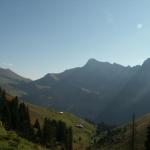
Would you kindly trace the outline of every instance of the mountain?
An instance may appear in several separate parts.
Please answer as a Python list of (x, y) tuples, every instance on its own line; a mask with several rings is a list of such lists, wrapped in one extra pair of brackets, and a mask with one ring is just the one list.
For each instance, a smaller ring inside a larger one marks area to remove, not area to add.
[(31, 80), (23, 77), (15, 73), (9, 69), (0, 68), (0, 83), (1, 87), (2, 87), (6, 89), (8, 90), (6, 91), (10, 91), (8, 92), (14, 95), (22, 95), (24, 93), (26, 92), (20, 90), (20, 89), (17, 88), (17, 86), (23, 83), (27, 83), (31, 82)]
[(100, 62), (94, 59), (90, 59), (84, 66), (67, 70), (62, 73), (58, 74), (47, 74), (42, 78), (31, 83), (23, 86), (23, 90), (27, 91), (28, 95), (24, 95), (23, 98), (33, 102), (33, 97), (35, 99), (34, 103), (39, 104), (45, 106), (52, 106), (58, 109), (71, 112), (80, 116), (94, 120), (98, 117), (99, 113), (103, 111), (107, 106), (111, 100), (120, 90), (136, 72), (139, 66), (133, 68), (129, 67), (125, 67), (117, 64), (111, 64), (107, 62)]
[(22, 82), (29, 82), (32, 80), (24, 78), (19, 75), (15, 73), (9, 69), (0, 68), (0, 84), (8, 84)]
[[(147, 59), (143, 64), (138, 70), (135, 75), (131, 78), (130, 79), (121, 90), (113, 99), (104, 111), (103, 113), (106, 118), (109, 116), (110, 120), (109, 121), (117, 122), (119, 120), (121, 121), (128, 120), (134, 111), (135, 112), (137, 116), (141, 116), (145, 113), (148, 113), (150, 110), (150, 106), (149, 108), (150, 102), (150, 59)], [(106, 120), (101, 116), (103, 118), (104, 122)], [(116, 108), (117, 105), (117, 110)]]
[[(150, 59), (148, 59), (141, 65), (136, 66), (132, 67), (128, 66), (127, 67), (117, 64), (116, 63), (112, 64), (108, 62), (101, 62), (94, 59), (89, 59), (84, 66), (71, 69), (69, 69), (61, 73), (49, 73), (40, 79), (33, 81), (29, 80), (21, 82), (15, 82), (6, 84), (7, 85), (12, 87), (7, 89), (12, 92), (10, 94), (18, 95), (23, 99), (29, 102), (43, 106), (48, 107), (52, 107), (57, 109), (61, 111), (67, 111), (75, 114), (84, 118), (88, 118), (97, 122), (104, 121), (110, 123), (120, 123), (128, 121), (133, 112), (140, 116), (150, 111), (149, 107), (150, 87)], [(0, 73), (0, 79), (2, 78)], [(4, 84), (1, 86), (6, 86)]]

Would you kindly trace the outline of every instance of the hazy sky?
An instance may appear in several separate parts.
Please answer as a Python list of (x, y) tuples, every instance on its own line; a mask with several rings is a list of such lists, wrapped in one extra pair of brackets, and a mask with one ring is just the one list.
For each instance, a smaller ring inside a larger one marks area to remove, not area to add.
[(146, 58), (150, 57), (150, 0), (0, 0), (0, 67), (10, 68), (23, 76), (35, 79), (39, 78), (49, 72), (60, 72), (66, 69), (84, 65), (89, 58), (95, 58), (101, 61), (117, 62), (123, 65), (130, 65), (141, 64)]

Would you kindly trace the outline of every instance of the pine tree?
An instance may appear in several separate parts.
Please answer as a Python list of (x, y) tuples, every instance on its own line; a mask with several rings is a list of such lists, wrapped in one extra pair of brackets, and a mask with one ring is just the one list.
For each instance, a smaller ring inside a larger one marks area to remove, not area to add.
[(71, 126), (68, 130), (68, 135), (67, 139), (68, 137), (68, 142), (67, 147), (68, 145), (67, 149), (69, 150), (73, 150), (73, 136), (72, 129)]
[(7, 102), (5, 102), (2, 110), (2, 121), (4, 125), (7, 130), (11, 130), (12, 128), (12, 122), (11, 113), (9, 107), (9, 103)]
[(66, 137), (67, 139), (66, 135), (67, 137), (66, 128), (67, 128), (65, 123), (61, 121), (59, 121), (57, 127), (57, 141), (59, 141), (61, 143), (65, 143), (66, 141)]
[(8, 130), (12, 129), (12, 121), (10, 109), (10, 104), (9, 106), (10, 102), (7, 101), (6, 96), (6, 92), (4, 91), (2, 91), (1, 98), (1, 120), (5, 128)]
[(132, 150), (135, 150), (135, 114), (133, 114), (132, 121), (132, 142), (131, 140), (132, 144), (131, 142)]
[(150, 150), (150, 124), (147, 128), (147, 134), (145, 144), (145, 150)]
[(12, 122), (12, 128), (16, 130), (20, 129), (19, 128), (19, 103), (17, 95), (10, 103), (11, 116)]
[(19, 108), (19, 121), (20, 119), (19, 130), (20, 132), (24, 137), (30, 139), (28, 140), (32, 140), (34, 136), (34, 131), (32, 127), (30, 119), (29, 110), (27, 106), (23, 103), (20, 103)]
[(45, 144), (48, 142), (48, 137), (49, 139), (48, 132), (48, 119), (46, 118), (45, 117), (44, 122), (42, 134), (42, 143)]
[(6, 94), (5, 90), (2, 90), (2, 97), (5, 101), (6, 99)]
[(0, 86), (0, 96), (2, 93), (2, 88)]
[(35, 140), (37, 143), (41, 143), (42, 134), (40, 124), (37, 118), (33, 126), (36, 130), (35, 133)]

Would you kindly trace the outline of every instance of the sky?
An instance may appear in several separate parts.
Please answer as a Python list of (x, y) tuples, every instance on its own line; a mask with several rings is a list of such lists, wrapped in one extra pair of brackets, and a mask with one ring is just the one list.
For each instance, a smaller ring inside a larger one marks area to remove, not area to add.
[(107, 61), (111, 63), (115, 62), (126, 66), (130, 65), (133, 66), (138, 64), (142, 64), (144, 60), (150, 57), (150, 0), (0, 0), (0, 67), (9, 68), (25, 77), (33, 79), (37, 79), (43, 76), (47, 73), (61, 72), (67, 69), (84, 65), (89, 58), (94, 58), (100, 61)]

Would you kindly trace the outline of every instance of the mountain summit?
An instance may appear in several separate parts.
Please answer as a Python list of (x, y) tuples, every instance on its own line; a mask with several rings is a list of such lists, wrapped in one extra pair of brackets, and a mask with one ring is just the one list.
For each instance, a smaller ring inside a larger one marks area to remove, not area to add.
[(146, 69), (150, 69), (150, 58), (146, 59), (142, 65), (142, 67), (144, 67)]
[(89, 59), (85, 65), (86, 66), (92, 66), (90, 67), (95, 66), (100, 66), (105, 64), (106, 65), (113, 65), (107, 62), (102, 62), (97, 60), (93, 58), (90, 59)]
[(93, 58), (92, 58), (88, 60), (86, 64), (96, 64), (101, 62)]

